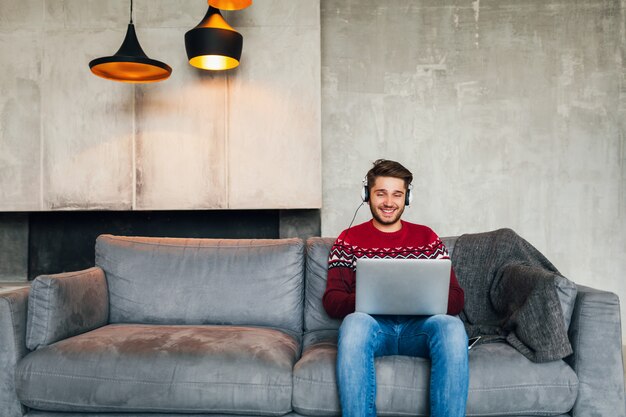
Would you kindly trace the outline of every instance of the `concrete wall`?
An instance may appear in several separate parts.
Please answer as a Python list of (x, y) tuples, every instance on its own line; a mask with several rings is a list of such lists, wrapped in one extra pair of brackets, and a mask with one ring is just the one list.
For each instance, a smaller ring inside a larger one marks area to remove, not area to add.
[[(186, 64), (182, 39), (185, 31), (196, 25), (206, 11), (206, 0), (136, 0), (135, 20), (139, 38), (148, 55), (174, 66), (173, 77), (164, 83), (135, 87), (94, 78), (87, 69), (88, 60), (117, 51), (126, 29), (128, 0), (0, 0), (0, 190), (0, 211), (29, 211), (86, 208), (118, 209), (319, 206), (322, 200), (322, 234), (333, 237), (348, 225), (358, 205), (361, 180), (373, 160), (382, 157), (400, 160), (414, 172), (416, 197), (406, 219), (431, 225), (441, 236), (511, 227), (536, 246), (567, 276), (577, 282), (613, 291), (626, 301), (626, 282), (621, 279), (626, 269), (626, 95), (624, 64), (626, 3), (616, 0), (465, 0), (386, 0), (256, 0), (252, 7), (226, 17), (245, 36), (242, 66), (230, 75), (201, 74)], [(370, 217), (364, 206), (356, 221)], [(8, 219), (9, 228), (21, 224), (19, 219)]]
[(26, 211), (86, 209), (124, 210), (254, 208), (321, 208), (320, 37), (319, 1), (264, 0), (244, 10), (224, 15), (245, 38), (241, 67), (228, 73), (210, 73), (188, 66), (184, 45), (184, 34), (201, 20), (207, 9), (206, 0), (135, 0), (134, 20), (139, 40), (147, 55), (173, 66), (172, 78), (160, 83), (139, 85), (110, 82), (91, 75), (87, 64), (93, 58), (115, 54), (123, 39), (129, 17), (129, 0), (0, 0), (0, 58), (3, 67), (0, 89), (0, 211)]
[[(409, 1), (326, 0), (322, 2), (322, 112), (324, 168), (322, 226), (323, 235), (334, 236), (347, 227), (359, 202), (361, 180), (373, 161), (380, 157), (399, 160), (415, 173), (414, 205), (405, 212), (408, 220), (431, 225), (441, 236), (511, 227), (543, 252), (564, 274), (576, 282), (616, 292), (626, 303), (626, 155), (625, 4), (618, 1), (537, 1), (533, 0)], [(362, 207), (355, 223), (369, 219), (369, 208)]]

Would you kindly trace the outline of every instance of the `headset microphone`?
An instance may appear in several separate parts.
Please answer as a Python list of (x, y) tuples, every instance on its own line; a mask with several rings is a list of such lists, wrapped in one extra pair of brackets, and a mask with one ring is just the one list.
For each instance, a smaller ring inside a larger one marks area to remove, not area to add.
[[(365, 204), (364, 200), (357, 208), (351, 221), (350, 224), (346, 230), (346, 234), (343, 238), (343, 242), (341, 246), (346, 246), (347, 240), (346, 240), (351, 228), (354, 221), (360, 208)], [(349, 291), (351, 291), (351, 289), (346, 282), (343, 275), (343, 269), (339, 269), (339, 274), (343, 284), (345, 288)]]

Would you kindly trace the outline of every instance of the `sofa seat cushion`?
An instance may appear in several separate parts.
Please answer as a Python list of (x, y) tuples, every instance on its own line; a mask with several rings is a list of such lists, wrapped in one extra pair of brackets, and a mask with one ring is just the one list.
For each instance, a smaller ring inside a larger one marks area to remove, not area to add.
[[(231, 414), (221, 414), (205, 413), (199, 414), (195, 413), (191, 414), (174, 414), (170, 413), (166, 414), (158, 413), (95, 413), (83, 414), (59, 412), (51, 412), (45, 411), (30, 410), (23, 417), (220, 417), (231, 416)], [(300, 417), (300, 415), (292, 412), (283, 416), (285, 417)], [(254, 415), (249, 416), (239, 415), (239, 417), (258, 417)], [(564, 416), (558, 416), (561, 417), (572, 417), (569, 415)], [(506, 416), (509, 417), (517, 417), (515, 416)], [(522, 417), (528, 417), (526, 416), (519, 416)]]
[[(78, 415), (74, 413), (66, 413), (50, 412), (31, 410), (23, 417), (224, 417), (224, 415), (207, 413), (199, 414), (182, 414), (174, 415), (170, 414), (152, 413), (148, 414), (144, 413), (91, 413), (86, 416)], [(284, 416), (286, 417), (302, 417), (299, 413), (291, 413)], [(530, 417), (528, 416), (520, 416), (509, 415), (505, 416), (488, 416), (491, 417)], [(572, 417), (570, 413), (557, 416), (551, 416), (554, 417)], [(247, 416), (241, 415), (241, 417), (257, 417), (255, 416)]]
[[(531, 362), (509, 345), (501, 343), (478, 345), (470, 352), (470, 385), (466, 416), (534, 415), (539, 416), (556, 416), (567, 413), (573, 407), (578, 389), (578, 380), (573, 370), (562, 360), (539, 364)], [(387, 356), (376, 359), (377, 390), (376, 404), (378, 415), (429, 416), (429, 390), (430, 360), (401, 356)], [(329, 340), (322, 340), (307, 347), (294, 369), (294, 381), (293, 410), (303, 415), (335, 416), (340, 414), (335, 375), (336, 345)]]
[[(54, 412), (31, 410), (24, 415), (24, 417), (223, 417), (232, 415), (230, 414), (219, 414), (205, 413), (199, 414), (195, 413), (191, 414), (175, 414), (167, 413), (169, 414), (155, 413), (96, 413), (82, 414), (59, 412)], [(300, 417), (300, 415), (292, 412), (283, 416), (285, 417)], [(239, 417), (258, 417), (254, 415), (251, 416), (239, 415)], [(564, 416), (558, 416), (561, 417), (572, 417), (569, 415)], [(517, 417), (515, 416), (506, 416), (509, 417)]]
[(292, 369), (299, 351), (299, 345), (292, 337), (276, 329), (226, 326), (196, 326), (120, 325), (107, 326), (49, 345), (27, 355), (18, 365), (16, 373), (16, 388), (19, 399), (26, 406), (40, 410), (74, 412), (130, 412), (231, 413), (257, 415), (282, 415), (291, 411), (292, 381)]

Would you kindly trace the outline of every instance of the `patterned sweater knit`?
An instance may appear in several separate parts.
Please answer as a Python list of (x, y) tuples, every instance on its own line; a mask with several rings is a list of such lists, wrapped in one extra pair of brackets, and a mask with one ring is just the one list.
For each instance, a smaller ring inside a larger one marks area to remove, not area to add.
[[(335, 242), (329, 254), (328, 267), (327, 285), (323, 298), (323, 304), (328, 315), (334, 318), (342, 318), (355, 311), (355, 284), (356, 260), (363, 257), (374, 258), (384, 258), (445, 259), (449, 258), (448, 251), (439, 237), (429, 228), (425, 226), (401, 221), (402, 227), (399, 231), (390, 233), (383, 232), (377, 229), (371, 220), (343, 231)], [(464, 293), (457, 280), (453, 269), (451, 272), (448, 305), (448, 314), (453, 315), (459, 314), (463, 308), (464, 302)]]

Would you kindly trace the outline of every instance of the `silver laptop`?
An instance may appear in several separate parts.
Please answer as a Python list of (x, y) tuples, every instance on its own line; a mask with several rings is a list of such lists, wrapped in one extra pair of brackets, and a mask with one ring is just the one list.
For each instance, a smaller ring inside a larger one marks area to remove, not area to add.
[(359, 258), (356, 264), (356, 311), (372, 314), (423, 315), (445, 314), (447, 310), (451, 265), (451, 261), (447, 259), (379, 259)]

